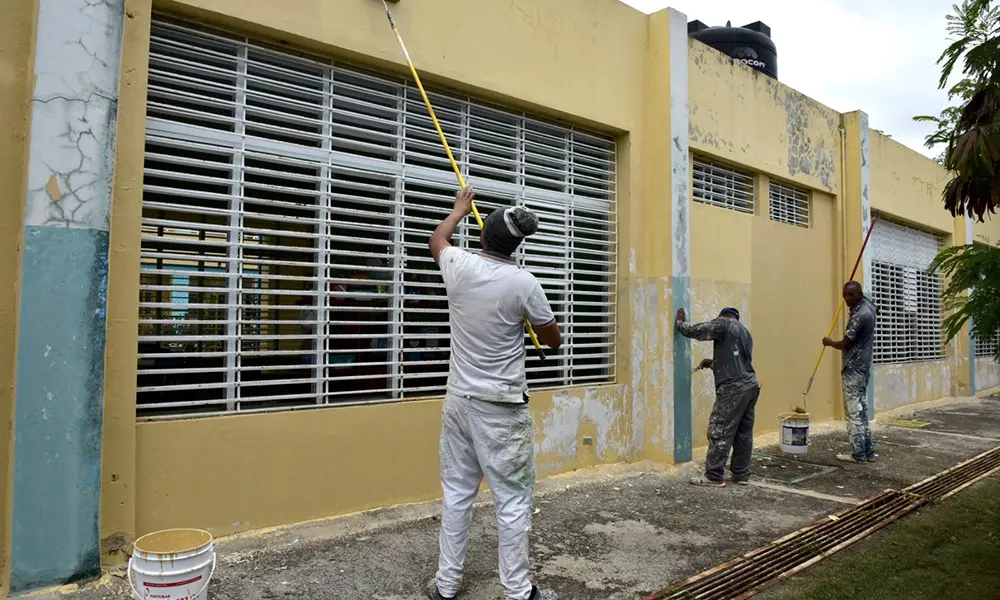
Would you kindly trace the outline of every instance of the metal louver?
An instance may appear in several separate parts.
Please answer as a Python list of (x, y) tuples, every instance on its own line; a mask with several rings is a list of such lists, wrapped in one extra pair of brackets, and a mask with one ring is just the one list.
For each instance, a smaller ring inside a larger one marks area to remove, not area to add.
[[(139, 339), (138, 416), (160, 418), (232, 412), (284, 410), (331, 404), (378, 402), (442, 394), (446, 382), (449, 336), (444, 287), (426, 245), (429, 234), (450, 209), (456, 184), (416, 89), (402, 80), (316, 58), (306, 58), (219, 33), (210, 33), (155, 17), (152, 27), (143, 208)], [(534, 388), (604, 382), (615, 379), (617, 225), (615, 140), (456, 96), (432, 93), (432, 102), (484, 212), (517, 202), (538, 211), (542, 228), (524, 244), (518, 260), (541, 280), (565, 334), (564, 347), (542, 364), (529, 352), (529, 380)], [(478, 228), (467, 220), (453, 241), (466, 249), (478, 248)]]

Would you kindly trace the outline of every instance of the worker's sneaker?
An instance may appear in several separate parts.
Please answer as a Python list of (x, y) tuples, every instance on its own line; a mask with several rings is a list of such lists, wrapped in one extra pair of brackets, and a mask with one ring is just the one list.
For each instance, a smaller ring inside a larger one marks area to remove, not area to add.
[(859, 459), (850, 454), (837, 454), (836, 457), (839, 461), (852, 463), (865, 464), (869, 462), (867, 459)]
[(740, 477), (734, 476), (732, 479), (733, 483), (738, 485), (745, 486), (749, 485), (750, 481), (750, 476), (744, 476)]
[(532, 586), (532, 592), (528, 599), (529, 600), (558, 600), (557, 594), (551, 590), (539, 590), (536, 586)]
[(725, 481), (718, 481), (712, 480), (705, 476), (699, 476), (690, 479), (689, 482), (693, 485), (708, 487), (725, 487)]
[(436, 582), (436, 579), (432, 579), (427, 585), (426, 589), (426, 593), (427, 597), (431, 600), (455, 600), (456, 596), (443, 596), (438, 589)]

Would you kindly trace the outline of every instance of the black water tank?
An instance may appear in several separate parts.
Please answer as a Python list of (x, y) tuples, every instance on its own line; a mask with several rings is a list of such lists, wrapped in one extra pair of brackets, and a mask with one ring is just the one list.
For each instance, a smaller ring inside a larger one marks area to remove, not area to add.
[(770, 38), (770, 28), (760, 21), (741, 27), (732, 27), (729, 23), (724, 27), (710, 27), (699, 21), (693, 21), (688, 24), (688, 35), (745, 64), (777, 80), (777, 57), (776, 46)]

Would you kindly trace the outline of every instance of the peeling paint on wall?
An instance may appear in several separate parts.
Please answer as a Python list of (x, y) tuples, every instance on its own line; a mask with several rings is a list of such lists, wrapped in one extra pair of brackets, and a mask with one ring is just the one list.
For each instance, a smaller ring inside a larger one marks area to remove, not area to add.
[(991, 389), (1000, 385), (1000, 366), (995, 359), (986, 357), (980, 357), (975, 359), (976, 373), (976, 390), (979, 391)]
[(837, 172), (837, 148), (825, 139), (814, 138), (812, 134), (816, 120), (822, 120), (820, 126), (831, 131), (836, 130), (836, 123), (832, 115), (825, 110), (821, 110), (815, 101), (800, 93), (767, 77), (767, 90), (777, 106), (783, 108), (786, 114), (787, 153), (787, 166), (789, 175), (794, 176), (800, 173), (817, 177), (826, 189), (836, 189), (835, 179)]
[(952, 367), (949, 360), (940, 360), (906, 364), (874, 365), (874, 397), (877, 408), (881, 411), (909, 404), (939, 399), (952, 396)]
[(553, 394), (551, 410), (543, 417), (540, 437), (536, 444), (536, 453), (556, 456), (555, 463), (540, 472), (555, 471), (576, 459), (578, 454), (582, 436), (581, 426), (586, 423), (593, 425), (597, 435), (592, 441), (598, 460), (607, 460), (613, 454), (617, 457), (627, 457), (628, 445), (620, 435), (627, 429), (626, 415), (619, 411), (616, 400), (623, 391), (617, 388), (587, 389), (581, 390), (560, 391)]
[(23, 259), (17, 364), (11, 569), (11, 591), (18, 592), (90, 578), (100, 573), (100, 503), (109, 232), (115, 147), (118, 82), (124, 20), (124, 0), (39, 0), (28, 176), (25, 202)]
[(124, 0), (72, 0), (60, 2), (42, 1), (39, 6), (38, 45), (36, 52), (36, 84), (32, 100), (32, 139), (45, 139), (46, 143), (32, 143), (30, 148), (28, 193), (26, 201), (25, 222), (26, 226), (57, 226), (106, 230), (109, 226), (111, 189), (120, 51), (123, 27)]
[(644, 371), (646, 357), (645, 349), (646, 343), (646, 333), (643, 324), (646, 319), (645, 311), (646, 303), (646, 284), (644, 280), (638, 278), (634, 283), (635, 289), (630, 298), (632, 320), (631, 327), (632, 342), (630, 383), (632, 418), (631, 451), (638, 456), (644, 451), (645, 438), (646, 408), (645, 378)]
[(836, 111), (694, 39), (689, 39), (691, 77), (689, 138), (693, 146), (708, 153), (772, 175), (798, 181), (833, 194), (839, 187), (839, 146), (838, 128), (840, 115)]

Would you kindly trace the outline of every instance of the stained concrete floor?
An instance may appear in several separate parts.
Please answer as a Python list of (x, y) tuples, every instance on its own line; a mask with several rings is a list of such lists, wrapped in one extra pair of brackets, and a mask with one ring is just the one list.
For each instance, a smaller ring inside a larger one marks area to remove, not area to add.
[[(754, 457), (754, 486), (705, 489), (689, 486), (684, 477), (699, 470), (697, 465), (686, 465), (667, 474), (635, 467), (619, 467), (541, 482), (537, 499), (532, 542), (532, 561), (537, 582), (558, 592), (562, 600), (635, 600), (799, 528), (852, 502), (888, 488), (904, 487), (1000, 444), (1000, 398), (924, 410), (904, 417), (929, 423), (918, 429), (880, 423), (876, 425), (879, 462), (873, 465), (842, 464), (834, 456), (846, 448), (845, 436), (839, 431), (813, 436), (808, 455), (789, 456), (772, 447), (761, 448)], [(266, 534), (239, 536), (218, 541), (219, 567), (210, 589), (212, 600), (337, 599), (419, 600), (423, 583), (431, 577), (436, 559), (437, 505), (433, 504), (392, 509), (288, 528)], [(463, 600), (495, 600), (503, 597), (496, 573), (496, 532), (490, 504), (482, 504), (476, 513)], [(40, 594), (44, 600), (105, 600), (130, 598), (122, 574), (109, 574), (96, 584)]]

